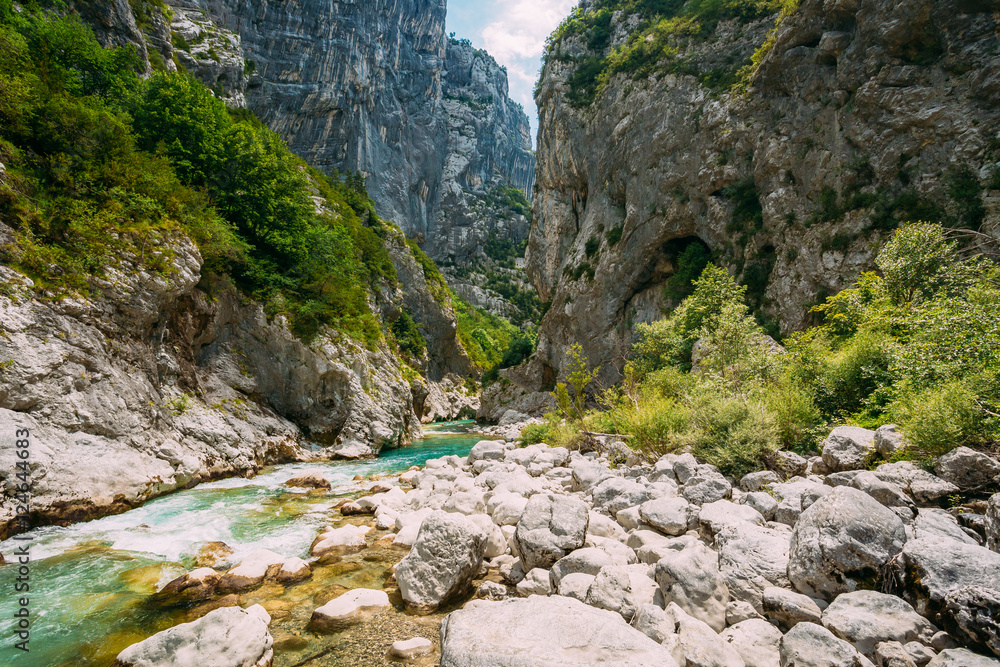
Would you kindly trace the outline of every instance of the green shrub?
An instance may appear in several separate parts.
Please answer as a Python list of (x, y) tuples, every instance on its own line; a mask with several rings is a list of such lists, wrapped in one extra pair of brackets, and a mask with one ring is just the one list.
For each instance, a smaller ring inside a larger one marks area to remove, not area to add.
[(506, 320), (469, 304), (457, 296), (451, 294), (451, 299), (457, 318), (457, 335), (475, 367), (481, 371), (485, 371), (499, 364), (511, 343), (520, 334), (519, 330)]
[(637, 402), (619, 401), (601, 417), (601, 426), (605, 431), (630, 435), (628, 442), (630, 447), (653, 458), (680, 451), (691, 444), (690, 435), (692, 415), (689, 409), (677, 399), (662, 396), (657, 392), (653, 391), (642, 395)]
[(541, 423), (539, 424), (530, 424), (523, 428), (519, 438), (519, 442), (521, 446), (526, 446), (546, 442), (550, 435), (553, 428), (547, 423)]
[(608, 230), (605, 235), (609, 247), (615, 246), (621, 240), (623, 233), (623, 226), (619, 225)]
[(709, 264), (694, 283), (694, 291), (666, 318), (650, 324), (641, 324), (636, 327), (640, 338), (633, 351), (636, 359), (636, 369), (641, 374), (646, 374), (668, 365), (674, 365), (689, 369), (691, 364), (691, 350), (705, 328), (712, 328), (714, 319), (718, 317), (726, 304), (741, 304), (746, 308), (743, 299), (746, 288), (736, 285), (725, 269)]
[(939, 456), (958, 446), (980, 446), (996, 440), (1000, 433), (1000, 420), (985, 414), (981, 406), (978, 393), (970, 386), (970, 381), (952, 380), (943, 384), (906, 394), (893, 405), (892, 418), (901, 428), (908, 446), (924, 454)]
[(724, 474), (739, 477), (749, 472), (763, 468), (779, 447), (779, 433), (766, 409), (759, 403), (746, 401), (740, 398), (720, 396), (717, 392), (708, 391), (700, 394), (695, 400), (693, 410), (697, 417), (699, 427), (694, 437), (691, 450), (694, 455), (718, 467)]
[(402, 310), (399, 316), (392, 324), (390, 328), (398, 344), (401, 351), (413, 358), (419, 358), (423, 356), (426, 350), (426, 342), (418, 327), (407, 310)]
[(808, 388), (787, 376), (767, 387), (761, 396), (764, 405), (771, 417), (781, 447), (785, 449), (808, 450), (826, 435), (826, 423), (821, 412)]

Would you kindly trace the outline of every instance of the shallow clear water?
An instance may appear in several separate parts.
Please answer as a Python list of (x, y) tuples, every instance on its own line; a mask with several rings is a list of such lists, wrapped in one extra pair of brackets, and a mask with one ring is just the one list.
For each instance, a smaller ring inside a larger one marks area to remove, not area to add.
[[(340, 496), (359, 491), (353, 477), (401, 471), (435, 457), (453, 454), (464, 456), (480, 437), (467, 431), (473, 422), (452, 422), (425, 427), (425, 437), (408, 447), (383, 453), (382, 458), (367, 461), (290, 464), (266, 468), (253, 479), (235, 478), (213, 482), (156, 499), (125, 513), (67, 527), (42, 527), (31, 532), (31, 593), (14, 594), (15, 566), (0, 567), (0, 665), (50, 667), (74, 665), (110, 665), (123, 647), (189, 618), (181, 611), (154, 611), (144, 604), (146, 598), (172, 579), (193, 568), (193, 560), (205, 542), (222, 541), (234, 550), (233, 563), (250, 552), (264, 547), (287, 557), (306, 557), (319, 528), (330, 522), (329, 511)], [(14, 649), (11, 626), (17, 596), (30, 595), (32, 616), (30, 654)], [(321, 469), (334, 487), (332, 494), (290, 489), (283, 482), (306, 469)], [(0, 552), (8, 557), (23, 541), (0, 542)]]

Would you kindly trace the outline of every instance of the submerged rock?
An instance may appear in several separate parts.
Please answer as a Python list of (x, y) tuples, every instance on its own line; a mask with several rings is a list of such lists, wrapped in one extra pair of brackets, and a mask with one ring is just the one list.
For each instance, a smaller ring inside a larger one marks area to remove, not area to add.
[(314, 611), (310, 621), (310, 628), (317, 632), (324, 633), (336, 632), (344, 629), (363, 620), (366, 613), (372, 611), (391, 607), (388, 596), (384, 591), (368, 589), (353, 589), (328, 602)]
[(173, 580), (154, 596), (154, 600), (170, 605), (176, 604), (183, 605), (210, 599), (214, 595), (216, 586), (221, 578), (221, 574), (210, 568), (199, 568)]
[(331, 489), (331, 482), (319, 471), (305, 471), (291, 478), (285, 482), (285, 486), (317, 489)]
[(433, 652), (433, 645), (431, 641), (422, 637), (416, 637), (406, 640), (399, 640), (392, 643), (389, 653), (391, 657), (405, 660), (410, 660)]

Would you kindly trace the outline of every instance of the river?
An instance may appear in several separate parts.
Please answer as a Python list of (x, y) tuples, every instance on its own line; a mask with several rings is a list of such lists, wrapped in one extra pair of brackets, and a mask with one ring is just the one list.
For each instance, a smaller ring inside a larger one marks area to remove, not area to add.
[[(296, 463), (265, 468), (253, 479), (234, 478), (212, 482), (164, 496), (124, 513), (66, 527), (42, 527), (31, 531), (30, 607), (32, 615), (29, 654), (15, 649), (11, 628), (18, 595), (13, 592), (17, 568), (9, 563), (0, 569), (0, 616), (4, 630), (0, 654), (0, 665), (40, 667), (110, 666), (121, 649), (154, 633), (198, 616), (190, 610), (161, 610), (150, 607), (148, 597), (166, 583), (194, 567), (194, 559), (205, 542), (221, 541), (234, 550), (233, 564), (254, 550), (266, 548), (288, 557), (309, 558), (309, 548), (319, 529), (332, 521), (330, 507), (359, 490), (353, 478), (402, 471), (433, 458), (451, 454), (465, 455), (481, 436), (468, 432), (473, 422), (451, 422), (425, 427), (425, 437), (404, 448), (386, 452), (379, 459), (356, 462)], [(241, 606), (263, 601), (273, 616), (272, 633), (283, 640), (276, 652), (275, 667), (303, 664), (321, 666), (352, 663), (334, 645), (352, 643), (351, 633), (332, 638), (314, 636), (303, 629), (315, 607), (344, 588), (381, 587), (389, 567), (404, 555), (397, 549), (373, 549), (314, 568), (313, 579), (287, 588), (272, 583), (240, 597)], [(283, 482), (305, 470), (320, 469), (333, 485), (332, 493), (287, 488)], [(419, 629), (432, 633), (433, 620), (401, 620), (400, 635)], [(24, 542), (9, 540), (0, 543), (0, 552), (7, 557)], [(358, 517), (352, 523), (366, 522), (370, 517)]]

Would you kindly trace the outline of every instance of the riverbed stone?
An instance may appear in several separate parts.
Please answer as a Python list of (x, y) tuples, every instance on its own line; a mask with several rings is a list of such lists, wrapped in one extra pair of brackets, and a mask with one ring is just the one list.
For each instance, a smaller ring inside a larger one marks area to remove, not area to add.
[(952, 540), (968, 544), (979, 545), (977, 541), (962, 529), (953, 515), (939, 508), (920, 508), (912, 524), (912, 529), (915, 539), (934, 538)]
[(789, 629), (801, 622), (807, 622), (817, 624), (822, 623), (822, 612), (815, 600), (803, 594), (780, 587), (769, 587), (764, 590), (762, 597), (763, 613), (771, 620), (778, 623), (782, 628)]
[(322, 633), (328, 633), (337, 632), (362, 621), (368, 613), (376, 610), (392, 608), (387, 594), (383, 591), (371, 589), (353, 589), (328, 602), (314, 611), (309, 624), (312, 630)]
[(948, 482), (916, 465), (911, 461), (901, 461), (893, 463), (886, 463), (877, 467), (874, 472), (882, 480), (896, 484), (910, 494), (918, 504), (932, 503), (942, 498), (959, 492), (959, 488), (952, 483)]
[(750, 603), (739, 600), (732, 600), (727, 604), (726, 611), (726, 620), (728, 625), (734, 625), (745, 620), (754, 619), (765, 619)]
[(212, 611), (196, 621), (177, 625), (127, 648), (118, 655), (114, 667), (189, 667), (196, 665), (219, 667), (270, 667), (273, 659), (273, 639), (268, 629), (270, 617), (260, 604), (248, 608), (228, 607)]
[(758, 619), (749, 619), (730, 626), (721, 633), (721, 637), (743, 660), (747, 667), (780, 667), (780, 655), (779, 646), (783, 633), (766, 621)]
[(699, 508), (680, 497), (671, 498), (659, 498), (647, 501), (639, 505), (638, 509), (641, 520), (668, 535), (680, 535), (686, 532), (693, 524)]
[(903, 436), (897, 425), (893, 424), (887, 424), (877, 428), (873, 439), (876, 450), (884, 459), (889, 459), (891, 455), (903, 448)]
[(974, 653), (964, 648), (955, 648), (943, 650), (928, 663), (926, 667), (1000, 667), (1000, 661), (986, 656)]
[(550, 595), (553, 591), (552, 581), (549, 570), (541, 568), (534, 568), (527, 573), (523, 577), (516, 585), (516, 589), (519, 596), (526, 597), (533, 595)]
[(625, 535), (625, 531), (619, 523), (613, 519), (601, 513), (591, 510), (589, 513), (589, 519), (587, 531), (588, 536), (590, 535), (618, 540), (621, 540)]
[(989, 499), (985, 516), (985, 530), (987, 545), (988, 548), (995, 552), (1000, 552), (1000, 493), (995, 493)]
[(225, 573), (220, 579), (215, 589), (221, 593), (227, 593), (243, 591), (260, 585), (268, 575), (273, 575), (277, 573), (285, 558), (269, 550), (263, 549), (252, 552), (240, 563)]
[(520, 519), (528, 500), (524, 497), (518, 494), (510, 493), (496, 494), (487, 502), (487, 510), (490, 512), (492, 520), (499, 526), (503, 526), (508, 525), (515, 526)]
[(839, 594), (874, 585), (883, 566), (901, 551), (906, 540), (904, 526), (899, 517), (867, 494), (852, 488), (842, 486), (833, 489), (802, 513), (792, 531), (789, 555), (788, 577), (798, 590), (811, 596), (831, 599)]
[(901, 487), (891, 482), (884, 481), (876, 473), (868, 471), (858, 471), (849, 482), (849, 486), (864, 492), (871, 496), (884, 506), (891, 507), (912, 507), (913, 501), (906, 495)]
[(915, 612), (910, 605), (898, 597), (868, 590), (840, 594), (822, 614), (822, 624), (837, 636), (850, 642), (861, 652), (873, 659), (877, 643), (888, 641), (906, 642), (920, 640), (929, 641), (935, 630), (927, 620)]
[(276, 574), (276, 580), (280, 583), (287, 585), (297, 583), (308, 579), (311, 575), (311, 566), (301, 558), (294, 557), (284, 561)]
[(589, 606), (573, 598), (532, 596), (532, 597), (485, 603), (453, 612), (443, 619), (441, 628), (442, 646), (441, 667), (507, 667), (511, 665), (538, 667), (545, 665), (577, 665), (598, 662), (602, 664), (636, 667), (676, 667), (676, 662), (666, 649), (626, 623), (618, 614)]
[(411, 550), (396, 567), (395, 574), (401, 595), (408, 610), (424, 613), (432, 612), (442, 604), (465, 592), (482, 564), (488, 539), (479, 528), (463, 516), (442, 512), (429, 515), (421, 524), (417, 538)]
[(711, 627), (703, 621), (686, 613), (675, 602), (667, 603), (665, 612), (676, 621), (677, 636), (674, 640), (668, 639), (668, 644), (673, 646), (673, 653), (677, 661), (692, 667), (745, 667), (744, 661), (731, 645)]
[(481, 440), (473, 446), (468, 455), (467, 461), (471, 465), (479, 460), (496, 461), (503, 461), (506, 451), (503, 441), (495, 440)]
[(595, 575), (579, 572), (568, 574), (560, 579), (557, 585), (553, 585), (557, 590), (558, 595), (573, 598), (582, 602), (586, 602), (586, 597), (589, 590), (596, 578)]
[(935, 472), (941, 478), (955, 485), (965, 492), (979, 491), (996, 484), (1000, 476), (1000, 462), (988, 455), (963, 446), (954, 449), (940, 457), (935, 466)]
[(752, 492), (763, 491), (772, 484), (776, 484), (782, 481), (775, 472), (768, 470), (762, 471), (752, 472), (745, 475), (740, 479), (739, 485), (742, 490), (748, 492)]
[(823, 442), (822, 453), (823, 462), (834, 472), (849, 470), (858, 470), (863, 468), (867, 460), (875, 450), (874, 438), (875, 432), (867, 429), (851, 426), (840, 426), (833, 429)]
[(768, 521), (774, 520), (775, 512), (779, 503), (773, 496), (765, 492), (759, 491), (748, 493), (743, 499), (744, 504), (755, 509)]
[(806, 470), (809, 461), (804, 457), (797, 453), (785, 450), (781, 450), (775, 453), (774, 460), (774, 467), (780, 472), (784, 474), (786, 478), (797, 476), (803, 474)]
[(714, 466), (706, 465), (701, 465), (691, 477), (687, 479), (682, 489), (682, 496), (691, 503), (699, 505), (710, 503), (730, 497), (732, 493), (732, 485)]
[(613, 558), (605, 551), (598, 548), (582, 548), (572, 552), (555, 563), (551, 569), (551, 575), (554, 587), (558, 588), (562, 578), (570, 574), (579, 573), (585, 573), (589, 575), (596, 575), (603, 567), (615, 564)]
[(312, 544), (310, 552), (315, 557), (319, 557), (329, 553), (336, 553), (350, 551), (356, 551), (367, 546), (365, 535), (372, 529), (368, 526), (359, 526), (347, 524), (337, 528), (329, 527), (319, 534)]
[(872, 663), (858, 652), (850, 643), (834, 636), (832, 632), (820, 625), (808, 622), (800, 622), (782, 637), (779, 647), (781, 667), (873, 667)]
[(600, 508), (614, 514), (620, 510), (641, 504), (651, 498), (645, 486), (634, 481), (618, 477), (613, 477), (603, 481), (594, 488), (592, 497), (595, 508)]
[(695, 543), (690, 547), (666, 556), (656, 563), (655, 578), (662, 592), (665, 603), (674, 602), (685, 612), (709, 625), (717, 633), (726, 627), (725, 612), (729, 597), (729, 592), (718, 565), (718, 554), (701, 543)]
[(916, 611), (936, 623), (946, 604), (945, 599), (950, 592), (972, 586), (979, 586), (1000, 591), (1000, 554), (980, 546), (936, 538), (925, 538), (911, 541), (906, 544), (899, 559), (904, 584), (903, 597), (912, 604)]
[(732, 598), (750, 603), (758, 611), (763, 611), (762, 600), (764, 590), (770, 587), (790, 587), (787, 572), (789, 557), (789, 534), (766, 527), (743, 523), (727, 527), (716, 535), (716, 545), (718, 550), (720, 570)]
[(714, 536), (727, 527), (743, 524), (762, 526), (765, 522), (764, 516), (748, 505), (734, 503), (728, 500), (719, 500), (702, 506), (698, 515), (698, 519), (701, 527), (702, 533), (708, 537)]
[(969, 586), (949, 592), (945, 599), (944, 608), (942, 612), (943, 622), (953, 636), (961, 640), (962, 644), (986, 646), (996, 655), (1000, 657), (1000, 590), (977, 586)]
[(551, 494), (534, 494), (529, 500), (516, 527), (515, 538), (523, 567), (528, 570), (540, 567), (547, 569), (568, 553), (583, 546), (589, 520), (589, 508), (583, 501), (573, 498)]

